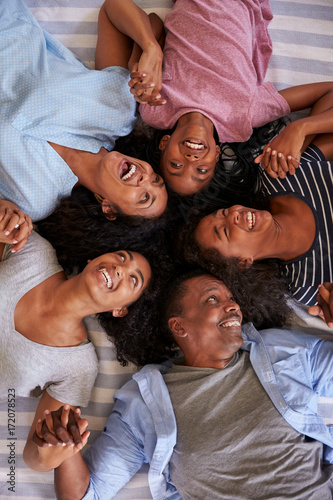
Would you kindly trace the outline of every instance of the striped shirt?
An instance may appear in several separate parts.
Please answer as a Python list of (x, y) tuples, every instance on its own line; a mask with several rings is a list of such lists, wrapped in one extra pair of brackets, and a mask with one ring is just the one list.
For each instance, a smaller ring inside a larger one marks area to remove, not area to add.
[(269, 198), (285, 195), (295, 196), (305, 202), (311, 209), (314, 215), (316, 227), (315, 238), (311, 247), (307, 252), (295, 259), (281, 264), (282, 275), (288, 280), (290, 292), (297, 300), (309, 306), (316, 304), (316, 298), (318, 291), (318, 285), (324, 282), (333, 282), (332, 263), (333, 233), (333, 213), (332, 206), (333, 184), (333, 165), (325, 159), (321, 151), (316, 146), (312, 145), (302, 154), (300, 165), (293, 176), (289, 175), (284, 179), (273, 179), (264, 171), (262, 175), (263, 189)]

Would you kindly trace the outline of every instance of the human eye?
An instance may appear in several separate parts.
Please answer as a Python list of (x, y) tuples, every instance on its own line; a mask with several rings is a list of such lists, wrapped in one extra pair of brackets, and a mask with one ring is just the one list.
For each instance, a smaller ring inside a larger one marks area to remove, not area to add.
[(172, 167), (172, 168), (179, 169), (182, 167), (182, 164), (173, 162), (170, 162), (170, 163)]
[(118, 252), (117, 254), (120, 258), (122, 262), (125, 262), (126, 260), (126, 255), (122, 252)]
[(145, 194), (141, 199), (139, 203), (143, 204), (147, 202), (150, 198), (149, 193), (145, 193)]
[(158, 175), (157, 174), (153, 181), (153, 183), (158, 183), (160, 181), (161, 177)]
[(210, 295), (206, 300), (207, 303), (213, 303), (217, 301), (218, 300), (216, 296), (214, 295)]
[(197, 168), (197, 172), (200, 174), (206, 174), (208, 170), (206, 169), (201, 168)]
[(135, 289), (137, 287), (139, 282), (137, 276), (133, 275), (130, 276), (133, 282), (134, 286)]

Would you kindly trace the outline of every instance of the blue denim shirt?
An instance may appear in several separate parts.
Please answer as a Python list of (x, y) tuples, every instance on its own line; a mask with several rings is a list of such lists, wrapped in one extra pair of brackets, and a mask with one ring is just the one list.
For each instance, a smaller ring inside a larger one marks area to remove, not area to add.
[[(150, 463), (148, 478), (153, 498), (157, 500), (182, 500), (171, 480), (168, 464), (176, 442), (176, 422), (168, 390), (163, 378), (171, 363), (165, 363), (160, 365), (148, 365), (139, 372), (121, 389), (115, 395), (115, 405), (102, 434), (86, 454), (85, 458), (91, 473), (90, 483), (84, 499), (109, 499), (138, 471), (144, 462)], [(307, 334), (284, 329), (271, 329), (258, 332), (250, 323), (243, 327), (244, 344), (242, 348), (250, 352), (250, 361), (261, 383), (277, 409), (289, 424), (299, 432), (324, 443), (324, 460), (333, 464), (333, 426), (326, 425), (323, 417), (319, 415), (318, 397), (333, 398), (333, 343)], [(333, 416), (333, 399), (326, 404), (326, 414)]]
[(55, 207), (61, 196), (69, 195), (78, 179), (62, 158), (50, 145), (48, 141), (72, 148), (96, 153), (103, 147), (109, 151), (113, 149), (116, 138), (130, 133), (136, 121), (136, 103), (128, 88), (129, 73), (125, 68), (112, 67), (99, 71), (90, 70), (75, 57), (73, 53), (41, 28), (22, 0), (0, 1), (0, 145), (0, 198), (13, 201), (34, 220), (39, 220), (49, 214)]

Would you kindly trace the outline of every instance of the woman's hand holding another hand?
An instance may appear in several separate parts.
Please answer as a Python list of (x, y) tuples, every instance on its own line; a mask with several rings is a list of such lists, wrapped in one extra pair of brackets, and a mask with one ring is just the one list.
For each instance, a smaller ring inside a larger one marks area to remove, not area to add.
[(33, 228), (32, 222), (29, 216), (22, 211), (12, 202), (4, 200), (0, 200), (0, 242), (13, 245), (12, 251), (17, 252), (21, 250), (27, 242)]
[(285, 127), (280, 134), (276, 137), (268, 144), (265, 147), (262, 154), (255, 159), (255, 163), (261, 163), (262, 168), (273, 178), (285, 178), (287, 174), (294, 175), (296, 168), (298, 168), (305, 138), (298, 126), (296, 122), (292, 122)]
[(333, 328), (333, 283), (325, 282), (321, 285), (319, 285), (318, 290), (319, 292), (317, 296), (317, 300), (318, 304), (314, 306), (309, 307), (308, 311), (311, 315), (315, 316), (319, 316), (330, 328)]
[(40, 462), (45, 466), (51, 469), (58, 467), (63, 461), (73, 456), (79, 452), (87, 442), (90, 432), (86, 430), (88, 425), (88, 421), (81, 418), (81, 412), (78, 407), (74, 412), (68, 405), (64, 405), (57, 410), (51, 412), (44, 410), (44, 420), (38, 420), (32, 440), (39, 448), (39, 452)]

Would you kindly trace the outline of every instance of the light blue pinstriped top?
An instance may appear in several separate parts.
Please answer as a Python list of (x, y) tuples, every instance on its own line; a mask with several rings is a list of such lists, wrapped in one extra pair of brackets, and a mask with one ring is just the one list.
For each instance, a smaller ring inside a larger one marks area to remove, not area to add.
[(129, 133), (135, 124), (135, 103), (127, 84), (130, 75), (126, 69), (118, 67), (107, 68), (102, 71), (89, 70), (64, 46), (40, 27), (29, 10), (21, 0), (0, 1), (0, 78), (1, 84), (0, 105), (0, 196), (15, 202), (36, 221), (43, 218), (53, 210), (60, 196), (69, 194), (77, 179), (68, 166), (47, 142), (48, 141), (97, 154), (101, 147), (112, 150), (116, 139)]

